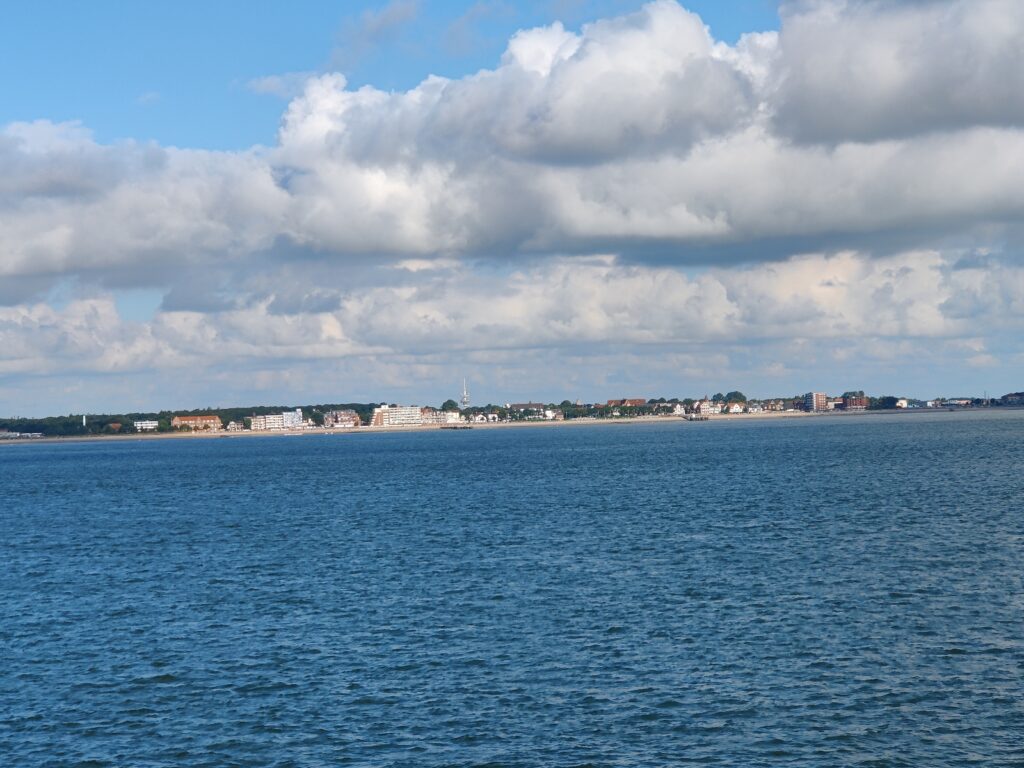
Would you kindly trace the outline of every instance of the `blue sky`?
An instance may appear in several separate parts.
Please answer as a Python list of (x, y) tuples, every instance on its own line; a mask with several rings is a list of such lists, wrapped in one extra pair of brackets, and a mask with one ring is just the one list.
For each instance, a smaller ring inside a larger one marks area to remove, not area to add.
[[(380, 2), (328, 2), (324, 0), (225, 2), (182, 0), (172, 3), (129, 3), (118, 0), (64, 1), (43, 12), (39, 3), (6, 3), (0, 14), (0, 123), (31, 120), (82, 121), (103, 142), (132, 139), (192, 148), (235, 149), (273, 142), (282, 111), (281, 98), (253, 92), (247, 85), (256, 78), (299, 72), (343, 71), (354, 87), (368, 83), (384, 90), (409, 89), (431, 73), (453, 78), (495, 65), (514, 31), (561, 20), (569, 27), (638, 9), (643, 3), (618, 0), (543, 2), (413, 2), (392, 4), (400, 9), (390, 25)], [(695, 0), (686, 6), (699, 13), (717, 37), (731, 43), (743, 32), (778, 28), (777, 5), (769, 0)]]
[(753, 397), (854, 390), (925, 398), (1024, 390), (1024, 48), (1024, 4), (998, 0), (723, 2), (700, 0), (502, 2), (223, 2), (131, 3), (96, 0), (53, 4), (8, 3), (0, 16), (0, 414), (120, 411), (236, 404), (369, 401), (441, 403), (468, 380), (475, 399), (492, 402), (695, 395), (738, 389)]

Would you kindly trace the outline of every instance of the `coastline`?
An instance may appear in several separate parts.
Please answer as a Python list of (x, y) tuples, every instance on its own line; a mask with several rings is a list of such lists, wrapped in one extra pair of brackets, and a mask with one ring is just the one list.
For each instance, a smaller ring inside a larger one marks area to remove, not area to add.
[[(53, 444), (69, 443), (212, 439), (260, 438), (374, 434), (457, 431), (443, 425), (423, 425), (396, 427), (362, 427), (350, 428), (228, 432), (224, 431), (175, 432), (69, 436), (54, 436), (37, 438), (0, 440), (0, 445)], [(484, 430), (527, 428), (542, 428), (680, 423), (689, 424), (694, 423), (737, 422), (784, 419), (831, 418), (843, 419), (887, 414), (942, 413), (944, 409), (888, 410), (816, 413), (800, 411), (770, 412), (751, 414), (719, 414), (711, 416), (707, 421), (691, 422), (681, 416), (655, 416), (623, 417), (602, 419), (586, 418), (552, 421), (539, 420), (466, 424), (461, 427)]]

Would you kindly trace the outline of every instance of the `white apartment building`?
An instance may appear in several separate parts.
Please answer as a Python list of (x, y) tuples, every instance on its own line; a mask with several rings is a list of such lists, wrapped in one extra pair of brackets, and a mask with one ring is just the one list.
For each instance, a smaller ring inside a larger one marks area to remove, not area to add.
[(421, 426), (423, 422), (421, 408), (417, 406), (383, 405), (374, 409), (371, 425), (381, 427)]
[(156, 431), (159, 425), (157, 421), (153, 420), (142, 420), (138, 421), (134, 421), (134, 426), (135, 430), (140, 432), (149, 431)]
[(302, 413), (300, 408), (293, 411), (288, 411), (278, 414), (269, 414), (252, 417), (250, 429), (253, 431), (270, 431), (292, 429), (301, 429), (303, 425)]
[(265, 414), (265, 415), (252, 416), (250, 428), (253, 431), (284, 430), (283, 414)]

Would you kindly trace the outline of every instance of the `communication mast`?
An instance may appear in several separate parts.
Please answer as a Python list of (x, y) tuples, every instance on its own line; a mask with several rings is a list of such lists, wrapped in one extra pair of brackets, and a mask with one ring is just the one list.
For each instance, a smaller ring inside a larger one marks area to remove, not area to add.
[(470, 404), (470, 396), (468, 391), (466, 379), (464, 377), (462, 393), (460, 400), (461, 408), (464, 409), (468, 408)]

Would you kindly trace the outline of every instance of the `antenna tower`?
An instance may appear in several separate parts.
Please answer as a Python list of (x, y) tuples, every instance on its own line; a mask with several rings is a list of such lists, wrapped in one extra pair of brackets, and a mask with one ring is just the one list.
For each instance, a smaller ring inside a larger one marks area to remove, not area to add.
[(464, 377), (462, 392), (460, 402), (462, 409), (468, 408), (470, 404), (470, 396), (468, 391), (466, 379)]

